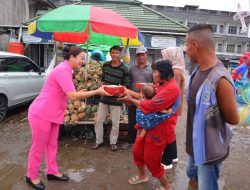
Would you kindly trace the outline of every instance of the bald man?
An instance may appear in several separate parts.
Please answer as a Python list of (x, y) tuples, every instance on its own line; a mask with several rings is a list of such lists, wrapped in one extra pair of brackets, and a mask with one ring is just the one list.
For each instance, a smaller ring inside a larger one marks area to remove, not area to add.
[(215, 41), (213, 31), (211, 26), (206, 24), (199, 24), (190, 28), (186, 37), (186, 51), (192, 63), (197, 64), (198, 66), (191, 76), (187, 97), (188, 103), (187, 125), (186, 132), (186, 150), (189, 156), (187, 167), (187, 174), (190, 179), (189, 185), (200, 190), (218, 190), (218, 185), (217, 181), (220, 174), (220, 169), (222, 161), (226, 159), (229, 154), (229, 146), (232, 135), (231, 128), (226, 124), (228, 123), (234, 125), (238, 124), (239, 120), (235, 98), (234, 89), (234, 84), (230, 74), (216, 56), (215, 49)]

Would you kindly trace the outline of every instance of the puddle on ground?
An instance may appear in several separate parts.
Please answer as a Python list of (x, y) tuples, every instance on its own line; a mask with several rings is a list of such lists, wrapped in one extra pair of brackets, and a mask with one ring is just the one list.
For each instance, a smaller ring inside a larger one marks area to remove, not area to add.
[(67, 172), (67, 173), (71, 180), (75, 181), (76, 182), (80, 182), (84, 180), (89, 174), (95, 172), (95, 169), (93, 168), (85, 168), (87, 169), (76, 170), (72, 169)]
[(89, 168), (85, 170), (87, 171), (85, 172), (90, 173), (92, 173), (96, 170), (93, 168)]
[(76, 182), (81, 182), (84, 178), (79, 171), (70, 171), (69, 170), (68, 175), (70, 178), (72, 180)]

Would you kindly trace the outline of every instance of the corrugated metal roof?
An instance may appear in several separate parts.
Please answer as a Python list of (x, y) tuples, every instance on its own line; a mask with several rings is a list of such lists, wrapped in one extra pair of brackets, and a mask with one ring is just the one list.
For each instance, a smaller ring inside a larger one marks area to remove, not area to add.
[(86, 5), (91, 5), (104, 8), (111, 9), (117, 12), (126, 18), (131, 22), (137, 26), (140, 30), (148, 31), (171, 32), (181, 33), (185, 33), (187, 32), (187, 28), (183, 25), (164, 15), (145, 6), (139, 1), (135, 0), (122, 0), (124, 1), (118, 0), (94, 0), (90, 1), (86, 0), (82, 0), (81, 4)]

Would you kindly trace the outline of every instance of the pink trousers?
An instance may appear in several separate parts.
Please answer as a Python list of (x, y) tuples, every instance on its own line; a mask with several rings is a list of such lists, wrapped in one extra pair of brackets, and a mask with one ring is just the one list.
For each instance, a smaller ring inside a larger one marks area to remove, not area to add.
[(28, 115), (29, 123), (31, 128), (32, 134), (32, 140), (31, 147), (29, 153), (28, 161), (27, 176), (32, 179), (35, 179), (39, 177), (38, 170), (39, 172), (40, 165), (42, 161), (44, 153), (45, 153), (46, 157), (46, 170), (47, 174), (56, 174), (58, 173), (58, 169), (56, 161), (56, 157), (58, 146), (58, 144), (59, 124), (49, 122), (29, 113)]

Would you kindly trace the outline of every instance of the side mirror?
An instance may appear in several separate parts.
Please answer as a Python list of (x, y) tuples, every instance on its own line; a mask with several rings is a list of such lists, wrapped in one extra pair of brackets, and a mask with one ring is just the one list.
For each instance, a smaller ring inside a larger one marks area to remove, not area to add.
[(45, 68), (45, 67), (40, 67), (39, 70), (39, 74), (43, 73), (43, 71), (44, 73), (46, 69)]

